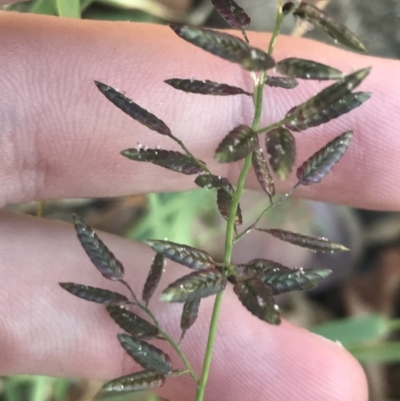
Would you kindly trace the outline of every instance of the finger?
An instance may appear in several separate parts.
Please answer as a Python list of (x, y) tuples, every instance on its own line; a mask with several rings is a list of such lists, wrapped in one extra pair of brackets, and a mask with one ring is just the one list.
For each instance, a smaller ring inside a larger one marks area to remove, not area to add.
[[(119, 331), (106, 313), (103, 306), (78, 299), (60, 288), (58, 282), (75, 282), (125, 292), (118, 285), (102, 278), (95, 270), (81, 248), (71, 226), (63, 223), (40, 220), (25, 216), (14, 216), (3, 212), (0, 216), (2, 229), (0, 233), (0, 275), (4, 291), (0, 291), (1, 318), (0, 335), (1, 375), (27, 373), (111, 379), (140, 369), (120, 347), (115, 336)], [(367, 400), (365, 378), (360, 367), (339, 345), (286, 323), (278, 327), (274, 327), (254, 317), (244, 309), (234, 295), (231, 288), (227, 288), (224, 297), (207, 396), (210, 399), (237, 401), (245, 399), (267, 399), (271, 401), (302, 400), (346, 401)], [(151, 262), (152, 252), (142, 246), (114, 236), (101, 234), (102, 238), (126, 267), (126, 280), (134, 286), (134, 291), (139, 295)], [(198, 373), (201, 369), (213, 299), (202, 300), (199, 318), (184, 339), (183, 348)], [(155, 297), (150, 304), (161, 324), (175, 339), (180, 338), (179, 325), (181, 306), (176, 304), (163, 304)], [(194, 390), (193, 383), (187, 377), (168, 380), (162, 394), (173, 400), (192, 398)], [(163, 289), (174, 279), (188, 273), (188, 268), (167, 263), (166, 272), (160, 285)], [(168, 345), (157, 343), (170, 353), (174, 355)], [(174, 367), (182, 366), (174, 356)]]
[[(133, 162), (122, 157), (119, 151), (135, 146), (139, 142), (145, 145), (176, 149), (176, 145), (168, 138), (148, 130), (117, 109), (100, 94), (92, 82), (96, 79), (119, 88), (136, 102), (161, 118), (170, 126), (174, 135), (182, 139), (197, 157), (207, 162), (213, 172), (236, 179), (241, 163), (219, 165), (213, 161), (213, 153), (223, 137), (238, 124), (251, 124), (254, 110), (251, 98), (246, 96), (216, 97), (184, 94), (163, 83), (165, 79), (177, 77), (215, 80), (251, 89), (250, 75), (237, 66), (209, 55), (181, 40), (167, 27), (140, 24), (80, 21), (3, 13), (1, 17), (0, 82), (3, 92), (0, 102), (2, 132), (0, 137), (1, 181), (0, 204), (20, 202), (35, 199), (100, 196), (116, 196), (136, 192), (173, 190), (193, 188), (193, 179), (146, 163)], [(330, 175), (319, 184), (299, 189), (298, 193), (309, 198), (369, 208), (398, 209), (400, 204), (398, 147), (400, 140), (397, 130), (397, 108), (400, 89), (400, 80), (396, 79), (399, 62), (357, 55), (308, 40), (282, 37), (278, 40), (276, 58), (295, 56), (322, 61), (346, 72), (371, 65), (374, 69), (361, 89), (373, 92), (373, 97), (364, 106), (333, 122), (298, 135), (297, 166), (334, 137), (346, 130), (353, 129), (355, 134), (348, 152)], [(278, 121), (291, 107), (304, 101), (321, 89), (324, 84), (319, 82), (304, 82), (294, 91), (266, 88), (262, 125)], [(265, 34), (252, 34), (251, 41), (257, 46), (265, 48), (270, 37)], [(285, 191), (296, 181), (293, 176), (286, 184), (278, 183), (278, 190)], [(253, 175), (248, 185), (258, 188)]]

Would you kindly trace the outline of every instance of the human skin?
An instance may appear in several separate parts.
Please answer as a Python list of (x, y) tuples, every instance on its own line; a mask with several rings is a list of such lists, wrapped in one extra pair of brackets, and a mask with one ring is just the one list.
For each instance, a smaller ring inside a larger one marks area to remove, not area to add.
[[(73, 197), (119, 196), (128, 194), (193, 188), (193, 179), (148, 164), (131, 162), (118, 154), (122, 149), (133, 147), (139, 142), (149, 146), (174, 147), (170, 140), (141, 126), (110, 104), (98, 91), (93, 83), (95, 79), (119, 88), (139, 104), (163, 119), (184, 143), (216, 173), (236, 181), (241, 165), (217, 165), (213, 160), (213, 150), (230, 129), (239, 124), (251, 122), (253, 110), (251, 99), (241, 96), (221, 98), (187, 94), (174, 90), (162, 82), (170, 77), (208, 79), (252, 89), (249, 75), (237, 66), (209, 55), (181, 40), (167, 27), (142, 24), (82, 21), (40, 16), (0, 13), (0, 86), (2, 90), (0, 101), (0, 204)], [(1, 212), (0, 249), (1, 304), (0, 347), (0, 375), (27, 373), (110, 379), (139, 369), (120, 347), (115, 337), (117, 330), (101, 306), (79, 300), (59, 288), (57, 282), (71, 281), (118, 290), (118, 286), (101, 278), (83, 252), (70, 225)], [(207, 400), (332, 401), (367, 401), (366, 379), (359, 365), (341, 346), (287, 323), (275, 328), (247, 313), (228, 287), (224, 299), (207, 395)], [(297, 190), (299, 195), (307, 198), (373, 209), (398, 210), (400, 206), (398, 163), (399, 138), (396, 121), (400, 81), (396, 79), (399, 62), (358, 55), (307, 40), (281, 37), (278, 41), (275, 57), (297, 56), (323, 62), (348, 72), (368, 66), (374, 69), (360, 89), (373, 92), (373, 96), (363, 107), (331, 123), (298, 135), (297, 165), (335, 136), (348, 129), (354, 130), (354, 138), (344, 158), (320, 184)], [(145, 246), (114, 236), (100, 235), (127, 268), (126, 278), (139, 292), (153, 255)], [(293, 91), (266, 89), (262, 126), (280, 119), (288, 109), (315, 94), (323, 84), (318, 82), (305, 82)], [(188, 333), (182, 346), (196, 369), (200, 371), (213, 299), (202, 302), (199, 320)], [(154, 301), (152, 305), (162, 324), (176, 339), (179, 335), (179, 307)], [(184, 378), (168, 380), (161, 393), (172, 401), (193, 399), (194, 387)], [(169, 262), (161, 287), (185, 273), (186, 269)], [(250, 40), (257, 47), (266, 47), (270, 36), (266, 34), (250, 34)], [(296, 181), (293, 177), (286, 183), (277, 183), (279, 192), (287, 190)], [(257, 188), (255, 177), (250, 177), (248, 186)]]

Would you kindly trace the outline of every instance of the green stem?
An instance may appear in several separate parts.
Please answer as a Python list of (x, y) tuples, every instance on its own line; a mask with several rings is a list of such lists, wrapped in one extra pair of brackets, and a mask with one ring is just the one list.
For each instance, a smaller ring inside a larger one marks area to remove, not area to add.
[[(235, 227), (235, 220), (240, 199), (243, 192), (246, 179), (252, 164), (252, 154), (250, 153), (245, 159), (238, 181), (236, 190), (231, 203), (230, 207), (225, 240), (224, 266), (230, 265), (233, 250)], [(216, 334), (218, 321), (222, 303), (223, 291), (216, 296), (211, 320), (202, 373), (197, 389), (196, 396), (196, 401), (203, 401), (211, 364), (213, 350)], [(265, 70), (257, 81), (256, 79), (253, 98), (255, 107), (255, 112), (252, 125), (252, 130), (257, 132), (261, 117), (263, 102), (263, 92), (267, 74)], [(279, 34), (282, 21), (282, 0), (278, 0), (278, 10), (277, 17), (269, 48), (269, 54), (272, 54), (276, 41), (276, 39)]]
[(268, 52), (269, 55), (272, 55), (275, 47), (278, 36), (280, 32), (282, 23), (284, 18), (284, 15), (282, 11), (283, 0), (277, 0), (277, 12), (274, 29), (269, 45)]
[(274, 207), (280, 204), (290, 196), (297, 188), (300, 184), (300, 182), (298, 182), (291, 190), (279, 198), (277, 202), (271, 203), (268, 207), (263, 210), (256, 220), (238, 235), (236, 237), (234, 241), (235, 244), (239, 241), (253, 229), (255, 228), (258, 223), (265, 214), (267, 212), (273, 208)]
[(195, 372), (186, 356), (180, 348), (178, 344), (161, 328), (158, 321), (152, 312), (144, 305), (139, 301), (132, 289), (130, 285), (124, 280), (119, 281), (127, 288), (130, 293), (133, 300), (133, 304), (137, 306), (145, 312), (149, 316), (160, 333), (176, 352), (184, 364), (188, 372), (195, 382), (197, 383), (199, 380)]
[(46, 203), (46, 201), (39, 201), (37, 208), (37, 211), (36, 216), (40, 218), (43, 216), (44, 211)]

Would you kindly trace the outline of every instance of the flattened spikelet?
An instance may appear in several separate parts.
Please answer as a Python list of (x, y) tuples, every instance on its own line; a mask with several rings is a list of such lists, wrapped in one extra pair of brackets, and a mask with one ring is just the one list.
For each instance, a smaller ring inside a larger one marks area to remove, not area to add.
[(226, 280), (218, 270), (214, 268), (210, 268), (197, 271), (183, 277), (170, 284), (163, 292), (160, 297), (160, 300), (168, 302), (188, 302), (196, 300), (194, 299), (204, 298), (218, 293), (224, 290), (226, 284)]
[(86, 253), (100, 273), (106, 278), (112, 280), (119, 280), (123, 278), (124, 272), (124, 268), (122, 264), (114, 255), (92, 229), (81, 219), (77, 216), (73, 214), (74, 225), (78, 238), (82, 246)]
[(136, 339), (129, 335), (125, 334), (118, 334), (117, 336), (121, 345), (130, 356), (145, 369), (151, 370), (167, 376), (172, 372), (172, 363), (168, 355), (156, 347), (142, 340)]
[(123, 307), (115, 306), (108, 306), (107, 310), (113, 320), (125, 331), (135, 338), (142, 339), (147, 339), (156, 337), (159, 333), (158, 329), (153, 325), (134, 313)]
[(353, 131), (347, 131), (334, 139), (313, 155), (298, 168), (296, 174), (299, 181), (302, 185), (311, 185), (320, 182), (340, 160), (346, 151), (349, 145), (353, 135)]
[(263, 153), (261, 148), (256, 147), (252, 154), (252, 163), (255, 174), (259, 183), (263, 189), (269, 197), (271, 202), (275, 194), (275, 186)]
[(304, 269), (300, 268), (295, 270), (273, 261), (265, 259), (255, 259), (244, 265), (239, 265), (237, 268), (239, 276), (243, 279), (255, 277), (259, 278), (264, 283), (270, 287), (274, 295), (276, 295), (292, 291), (301, 290), (309, 290), (314, 289), (317, 285), (318, 281), (328, 276), (332, 272), (327, 269)]
[(288, 231), (280, 229), (257, 229), (258, 231), (265, 232), (283, 241), (288, 242), (294, 245), (311, 249), (315, 251), (328, 252), (332, 253), (337, 252), (350, 251), (347, 247), (337, 243), (329, 241), (326, 238), (320, 237), (309, 236)]
[(85, 300), (102, 304), (109, 305), (122, 305), (127, 303), (128, 299), (123, 295), (118, 293), (103, 289), (69, 282), (64, 283), (58, 283), (62, 288), (74, 295)]
[(153, 371), (142, 371), (135, 373), (131, 374), (117, 378), (108, 382), (103, 385), (102, 390), (106, 392), (128, 392), (148, 390), (155, 388), (161, 387), (164, 383), (165, 379), (164, 375)]
[(243, 94), (245, 95), (252, 96), (252, 94), (240, 88), (207, 80), (203, 82), (203, 81), (188, 79), (170, 79), (164, 81), (169, 85), (176, 89), (189, 93), (218, 96), (226, 96)]
[(192, 27), (176, 24), (170, 24), (170, 26), (177, 35), (192, 44), (208, 52), (228, 61), (239, 64), (246, 69), (256, 71), (267, 70), (274, 67), (275, 63), (271, 57), (261, 49), (254, 48), (250, 46), (242, 40), (232, 35), (203, 28)]
[[(340, 43), (354, 50), (364, 52), (367, 50), (358, 37), (343, 24), (336, 20), (326, 12), (319, 9), (313, 5), (305, 2), (301, 2), (298, 7), (293, 10), (293, 15), (306, 20), (312, 24), (324, 30), (327, 34)], [(289, 6), (286, 6), (288, 11)]]
[[(219, 188), (217, 191), (217, 206), (220, 213), (222, 217), (226, 220), (228, 220), (229, 216), (229, 211), (231, 206), (233, 195), (229, 194), (224, 188)], [(238, 206), (235, 218), (235, 225), (241, 225), (243, 222), (241, 208), (239, 204)], [(231, 193), (232, 191), (233, 193), (233, 187), (232, 189)]]
[(221, 142), (217, 148), (214, 158), (217, 161), (221, 163), (225, 163), (237, 161), (244, 158), (253, 151), (257, 144), (257, 136), (255, 132), (249, 127), (245, 125), (239, 125), (232, 130)]
[(149, 301), (157, 287), (161, 278), (163, 271), (165, 263), (164, 257), (162, 254), (156, 253), (143, 289), (142, 298), (148, 306)]
[(286, 89), (292, 89), (298, 86), (298, 83), (296, 79), (289, 77), (269, 76), (267, 76), (265, 82), (266, 85), (270, 87), (276, 87)]
[(280, 127), (270, 131), (266, 135), (266, 147), (271, 167), (279, 179), (284, 180), (291, 172), (295, 160), (296, 152), (295, 138), (293, 136), (290, 131), (282, 127)]
[(249, 25), (251, 21), (250, 17), (246, 13), (237, 3), (232, 0), (211, 0), (212, 3), (217, 11), (227, 22), (230, 25), (234, 28), (241, 29), (246, 29)]
[(146, 240), (145, 243), (151, 247), (155, 251), (167, 258), (175, 262), (195, 270), (210, 268), (215, 266), (215, 263), (209, 254), (204, 251), (187, 245), (175, 243), (167, 240)]
[(274, 300), (272, 290), (257, 278), (252, 278), (247, 280), (239, 282), (234, 286), (234, 291), (245, 308), (262, 320), (275, 325), (280, 324), (280, 316), (279, 309)]
[(208, 174), (203, 174), (196, 177), (195, 182), (199, 187), (204, 188), (210, 189), (213, 188), (219, 189), (220, 188), (226, 188), (229, 192), (233, 192), (233, 188), (230, 182), (226, 178), (219, 176)]
[(154, 115), (149, 112), (138, 105), (114, 88), (98, 81), (94, 81), (96, 85), (99, 90), (108, 100), (125, 113), (140, 123), (144, 125), (150, 129), (155, 131), (163, 135), (171, 135), (171, 131), (165, 123)]
[(343, 73), (335, 68), (319, 63), (309, 60), (290, 57), (280, 61), (276, 65), (276, 69), (278, 73), (294, 78), (312, 80), (332, 80), (339, 79), (343, 78)]
[(285, 127), (293, 131), (299, 132), (326, 123), (347, 113), (362, 105), (365, 102), (371, 97), (371, 92), (357, 92), (355, 93), (348, 93), (335, 103), (329, 105), (324, 109), (319, 110), (318, 112), (307, 117), (299, 118), (293, 120), (285, 124)]
[[(295, 131), (300, 131), (306, 127), (318, 125), (333, 119), (357, 106), (357, 97), (351, 101), (352, 97), (348, 97), (353, 89), (355, 89), (369, 74), (371, 68), (366, 68), (347, 75), (341, 80), (326, 88), (307, 101), (291, 109), (286, 116), (287, 121), (286, 126)], [(362, 95), (360, 101), (366, 100)], [(342, 113), (338, 115), (338, 110)]]
[(150, 162), (154, 164), (176, 172), (179, 172), (187, 175), (191, 175), (201, 173), (202, 169), (194, 159), (182, 153), (175, 151), (171, 151), (160, 149), (145, 149), (141, 148), (139, 149), (133, 148), (122, 151), (121, 154), (131, 160), (145, 162)]
[(181, 319), (180, 326), (182, 330), (181, 340), (182, 340), (187, 330), (191, 327), (192, 327), (196, 320), (198, 315), (198, 312), (200, 304), (200, 298), (199, 298), (184, 303)]

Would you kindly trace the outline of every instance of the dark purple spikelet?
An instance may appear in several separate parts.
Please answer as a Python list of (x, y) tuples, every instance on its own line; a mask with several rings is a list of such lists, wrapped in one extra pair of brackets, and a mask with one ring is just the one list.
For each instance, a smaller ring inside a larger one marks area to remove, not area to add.
[(294, 164), (296, 153), (296, 146), (295, 139), (289, 130), (281, 127), (269, 131), (266, 135), (266, 147), (269, 158), (269, 162), (277, 177), (281, 180), (286, 179), (292, 170)]
[(134, 313), (124, 307), (118, 306), (108, 306), (107, 310), (110, 316), (120, 328), (121, 328), (133, 337), (140, 339), (146, 339), (153, 338), (159, 335), (159, 330), (155, 326)]
[(312, 185), (321, 181), (332, 169), (339, 161), (347, 150), (353, 135), (353, 131), (347, 131), (334, 139), (314, 154), (298, 168), (296, 174), (299, 181), (302, 185)]
[(267, 76), (265, 82), (266, 86), (273, 87), (285, 89), (292, 89), (298, 86), (298, 83), (296, 79), (289, 77), (269, 76)]
[(159, 299), (166, 302), (179, 302), (183, 303), (214, 295), (224, 290), (226, 283), (226, 279), (216, 268), (209, 268), (207, 269), (199, 270), (182, 277), (169, 285), (162, 293)]
[(121, 280), (124, 275), (124, 268), (122, 264), (114, 255), (92, 229), (81, 219), (77, 215), (73, 215), (74, 226), (79, 240), (84, 250), (100, 273), (106, 278), (110, 280)]
[(98, 81), (94, 81), (96, 85), (99, 90), (108, 100), (125, 113), (140, 123), (144, 125), (150, 129), (155, 131), (163, 135), (171, 136), (171, 131), (165, 123), (154, 115), (138, 105), (124, 95), (116, 89)]
[(180, 37), (190, 43), (206, 51), (230, 62), (239, 64), (245, 69), (253, 71), (258, 71), (271, 69), (275, 66), (275, 62), (272, 57), (260, 49), (254, 48), (249, 45), (244, 41), (232, 35), (203, 28), (199, 28), (176, 24), (170, 24), (171, 29)]
[(166, 83), (176, 89), (188, 93), (200, 94), (204, 95), (223, 96), (227, 96), (244, 94), (245, 95), (252, 96), (252, 94), (240, 88), (229, 85), (207, 80), (203, 81), (188, 79), (169, 79), (164, 81)]
[(275, 188), (273, 180), (266, 161), (263, 153), (262, 148), (256, 147), (252, 154), (252, 165), (258, 181), (263, 190), (266, 192), (271, 202), (275, 194)]
[(249, 127), (245, 125), (239, 125), (232, 130), (221, 142), (218, 146), (216, 150), (214, 158), (220, 163), (227, 163), (237, 161), (246, 157), (250, 153), (254, 150), (257, 145), (257, 136), (255, 132)]
[(109, 290), (68, 282), (66, 283), (58, 283), (61, 287), (73, 295), (85, 300), (97, 303), (108, 305), (124, 305), (130, 301), (123, 295)]
[(305, 235), (281, 229), (257, 229), (258, 231), (265, 232), (281, 240), (295, 245), (313, 250), (313, 251), (328, 252), (332, 253), (337, 252), (350, 251), (347, 247), (337, 243), (329, 241), (325, 238)]
[(276, 69), (278, 73), (294, 78), (310, 80), (335, 80), (343, 78), (343, 73), (339, 70), (329, 66), (309, 60), (291, 57), (280, 61), (276, 64)]
[(281, 320), (280, 317), (279, 309), (274, 300), (272, 290), (256, 276), (247, 280), (239, 281), (234, 287), (234, 291), (245, 308), (258, 318), (271, 324), (279, 325)]
[(133, 337), (127, 334), (118, 334), (117, 336), (121, 345), (130, 356), (145, 369), (154, 371), (161, 374), (166, 375), (170, 374), (172, 371), (172, 363), (168, 355), (160, 349), (142, 340)]
[(369, 95), (362, 92), (358, 95), (352, 94), (351, 91), (360, 85), (363, 80), (367, 77), (370, 72), (370, 68), (365, 68), (350, 74), (326, 88), (310, 99), (303, 103), (292, 108), (286, 115), (287, 122), (285, 126), (289, 127), (293, 130), (300, 131), (308, 127), (322, 124), (350, 111), (364, 102), (369, 99)]
[(164, 257), (161, 253), (156, 253), (151, 266), (148, 276), (144, 285), (142, 296), (143, 302), (144, 300), (147, 306), (158, 285), (162, 275), (164, 269), (165, 263)]
[[(293, 9), (293, 15), (298, 17), (304, 19), (315, 26), (317, 26), (323, 30), (336, 41), (354, 50), (363, 52), (367, 51), (365, 47), (358, 37), (343, 24), (324, 11), (319, 9), (312, 4), (305, 2), (301, 2), (297, 7)], [(289, 5), (284, 5), (284, 12), (288, 12), (288, 9), (293, 8)]]
[(146, 240), (145, 243), (151, 247), (154, 251), (175, 262), (195, 270), (205, 269), (215, 266), (215, 262), (209, 254), (202, 250), (186, 245), (164, 240)]
[(161, 149), (135, 148), (130, 149), (127, 149), (121, 152), (123, 156), (131, 160), (143, 162), (150, 162), (161, 167), (163, 167), (170, 170), (188, 175), (193, 175), (201, 172), (202, 168), (194, 158), (180, 152)]
[(226, 20), (228, 24), (234, 28), (241, 29), (246, 29), (249, 25), (251, 21), (250, 17), (247, 14), (237, 3), (232, 0), (211, 0), (211, 1), (215, 8), (218, 13)]
[(116, 379), (110, 381), (104, 384), (101, 391), (114, 393), (121, 392), (127, 392), (142, 391), (162, 387), (165, 381), (165, 376), (161, 374), (154, 371), (141, 371), (135, 373), (120, 377)]

